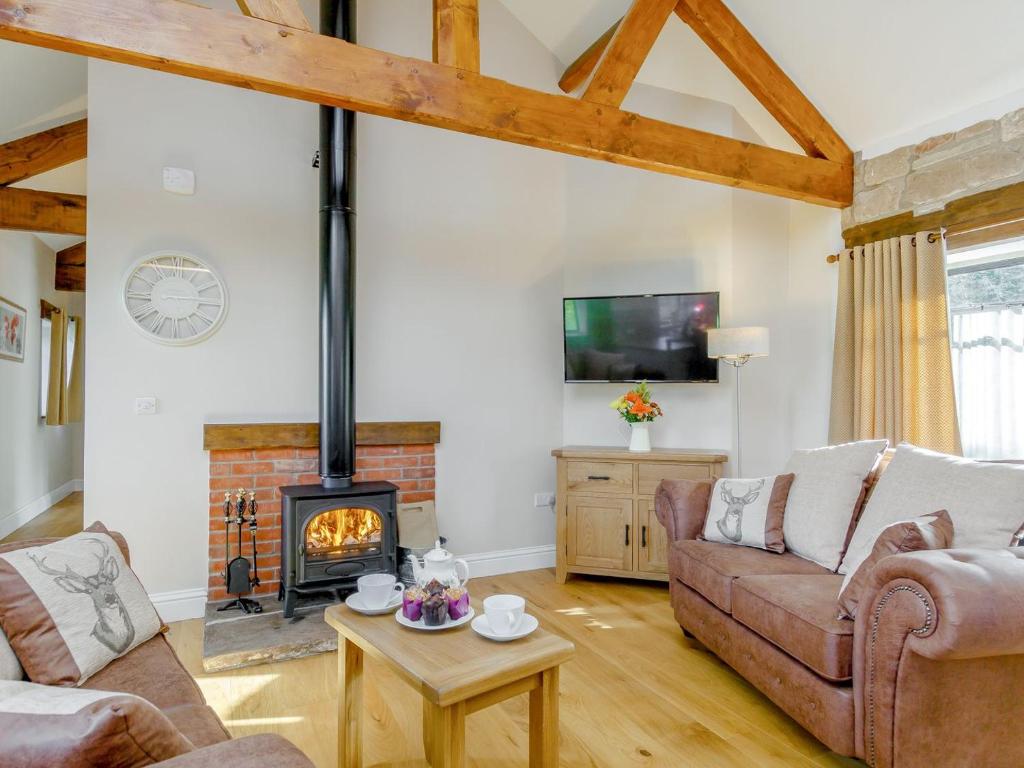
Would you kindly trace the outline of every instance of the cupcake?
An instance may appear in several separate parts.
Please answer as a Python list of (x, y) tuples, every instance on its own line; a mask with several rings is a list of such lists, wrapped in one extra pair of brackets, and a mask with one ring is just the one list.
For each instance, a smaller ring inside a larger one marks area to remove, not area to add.
[(417, 587), (413, 587), (403, 592), (403, 607), (402, 605), (403, 616), (411, 621), (418, 621), (422, 616), (422, 609), (423, 603), (428, 596), (425, 591)]
[(447, 616), (447, 602), (439, 595), (431, 595), (422, 603), (422, 618), (426, 626), (439, 626), (443, 624)]
[(447, 603), (448, 614), (453, 621), (460, 619), (467, 615), (470, 609), (469, 594), (467, 590), (461, 587), (450, 587), (444, 591), (444, 597)]
[(424, 588), (429, 595), (442, 595), (446, 586), (436, 579), (432, 579)]

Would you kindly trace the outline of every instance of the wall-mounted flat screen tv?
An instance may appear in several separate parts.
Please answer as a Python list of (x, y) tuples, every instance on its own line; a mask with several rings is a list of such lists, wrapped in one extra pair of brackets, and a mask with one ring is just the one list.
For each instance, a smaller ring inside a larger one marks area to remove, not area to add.
[(635, 382), (639, 381), (684, 382), (718, 382), (718, 361), (707, 356), (707, 329), (719, 327), (719, 292), (576, 298), (563, 299), (565, 382)]

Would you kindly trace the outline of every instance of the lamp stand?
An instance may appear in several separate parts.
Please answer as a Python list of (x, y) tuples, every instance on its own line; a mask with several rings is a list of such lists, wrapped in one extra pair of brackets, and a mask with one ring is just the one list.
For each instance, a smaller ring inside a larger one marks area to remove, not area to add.
[(725, 362), (734, 367), (735, 371), (735, 428), (736, 446), (735, 450), (736, 458), (736, 477), (742, 477), (741, 450), (741, 430), (740, 407), (740, 370), (750, 359), (750, 355), (744, 355), (740, 356), (732, 356), (720, 358)]

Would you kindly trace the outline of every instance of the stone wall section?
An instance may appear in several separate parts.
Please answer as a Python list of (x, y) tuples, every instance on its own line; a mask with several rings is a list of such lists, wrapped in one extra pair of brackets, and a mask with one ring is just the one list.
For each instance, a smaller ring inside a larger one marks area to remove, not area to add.
[(942, 209), (950, 200), (1024, 181), (1024, 109), (1019, 109), (996, 120), (986, 120), (960, 130), (929, 138), (915, 145), (904, 146), (883, 155), (866, 160), (855, 157), (853, 205), (842, 212), (842, 229), (909, 211), (919, 215)]

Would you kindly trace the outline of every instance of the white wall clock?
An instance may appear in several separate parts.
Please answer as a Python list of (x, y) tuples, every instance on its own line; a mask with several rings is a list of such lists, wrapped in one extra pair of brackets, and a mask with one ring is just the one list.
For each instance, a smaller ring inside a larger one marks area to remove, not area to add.
[(224, 282), (212, 267), (195, 256), (173, 251), (161, 251), (141, 258), (130, 268), (124, 280), (122, 291), (122, 303), (133, 325), (150, 340), (169, 345), (185, 345), (197, 343), (213, 334), (224, 320), (228, 307), (228, 296)]

